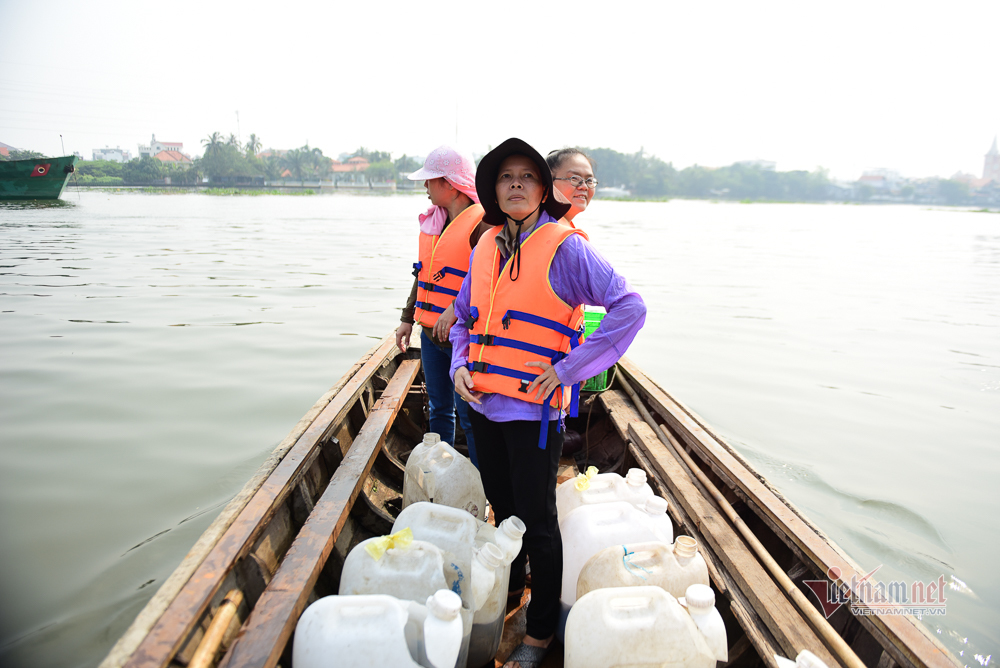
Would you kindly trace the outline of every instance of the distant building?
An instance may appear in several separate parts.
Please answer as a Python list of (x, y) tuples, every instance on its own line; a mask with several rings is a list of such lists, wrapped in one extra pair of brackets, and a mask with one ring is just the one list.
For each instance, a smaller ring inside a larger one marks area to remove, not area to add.
[(902, 178), (898, 172), (882, 168), (865, 171), (857, 182), (862, 185), (867, 185), (877, 190), (881, 190), (888, 191), (897, 189), (902, 184)]
[(163, 150), (154, 155), (153, 157), (165, 164), (181, 165), (188, 166), (192, 164), (192, 160), (187, 156), (175, 150)]
[(331, 172), (354, 172), (365, 171), (369, 165), (369, 161), (363, 157), (357, 156), (349, 159), (344, 163), (337, 161), (333, 161), (331, 167)]
[(128, 151), (123, 150), (119, 147), (113, 148), (106, 147), (102, 149), (93, 149), (93, 161), (101, 160), (110, 161), (118, 163), (125, 163), (130, 161), (132, 157)]
[(757, 159), (754, 160), (745, 160), (734, 163), (734, 166), (741, 166), (755, 168), (764, 171), (769, 171), (773, 172), (776, 171), (776, 162)]
[(991, 148), (985, 156), (984, 163), (983, 174), (982, 178), (987, 181), (995, 181), (1000, 183), (1000, 151), (998, 151), (997, 138), (995, 137)]
[(138, 149), (139, 157), (154, 157), (159, 153), (163, 151), (175, 151), (182, 154), (183, 144), (179, 142), (163, 142), (157, 141), (153, 133), (150, 145), (139, 145)]
[(12, 150), (16, 151), (17, 149), (14, 147), (6, 144), (0, 141), (0, 155), (8, 157)]

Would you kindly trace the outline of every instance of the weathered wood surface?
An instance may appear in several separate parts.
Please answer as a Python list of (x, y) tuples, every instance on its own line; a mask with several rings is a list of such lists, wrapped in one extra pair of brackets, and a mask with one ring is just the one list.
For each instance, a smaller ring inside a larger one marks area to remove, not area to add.
[[(861, 567), (842, 552), (756, 472), (752, 466), (715, 434), (691, 411), (678, 402), (649, 378), (630, 360), (622, 357), (619, 367), (674, 433), (728, 483), (733, 484), (748, 500), (751, 507), (764, 513), (766, 521), (778, 530), (779, 534), (824, 574), (832, 567), (839, 568), (842, 576), (838, 584), (849, 583), (852, 574), (861, 579), (865, 574)], [(882, 639), (886, 648), (900, 665), (951, 668), (958, 663), (938, 640), (913, 616), (859, 616), (859, 620), (878, 638)]]
[(697, 489), (691, 476), (644, 421), (629, 424), (630, 438), (645, 452), (652, 465), (663, 478), (677, 500), (681, 503), (724, 568), (782, 648), (784, 655), (794, 657), (803, 649), (808, 649), (829, 666), (840, 665), (831, 654), (797, 609), (786, 597), (741, 538), (714, 505)]
[[(100, 668), (123, 665), (149, 668), (166, 666), (197, 623), (236, 562), (248, 552), (278, 508), (301, 479), (305, 471), (318, 455), (320, 442), (325, 434), (345, 418), (349, 410), (375, 374), (398, 351), (391, 336), (386, 338), (298, 434), (293, 445), (279, 458), (269, 475), (265, 476), (237, 515), (175, 594), (149, 630), (140, 636), (134, 650), (122, 656), (121, 652), (113, 652)], [(293, 436), (308, 418), (307, 414), (288, 438)]]
[(366, 422), (285, 557), (222, 663), (230, 668), (249, 667), (271, 668), (277, 664), (339, 535), (346, 522), (351, 508), (382, 446), (405, 396), (419, 369), (419, 360), (407, 360), (402, 363), (379, 400), (375, 403)]

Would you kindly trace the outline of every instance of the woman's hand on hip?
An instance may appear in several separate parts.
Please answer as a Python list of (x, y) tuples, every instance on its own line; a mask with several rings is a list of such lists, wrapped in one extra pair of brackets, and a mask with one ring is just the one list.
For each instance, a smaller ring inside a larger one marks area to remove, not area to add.
[(466, 367), (461, 367), (456, 370), (454, 379), (455, 383), (455, 390), (463, 400), (473, 403), (481, 404), (480, 400), (483, 395), (482, 392), (473, 392), (474, 382), (469, 371)]
[(529, 396), (538, 389), (538, 394), (534, 397), (539, 400), (543, 400), (549, 396), (554, 390), (562, 384), (557, 375), (552, 365), (546, 362), (526, 362), (525, 366), (536, 367), (542, 369), (542, 373), (533, 380), (527, 388), (526, 392)]

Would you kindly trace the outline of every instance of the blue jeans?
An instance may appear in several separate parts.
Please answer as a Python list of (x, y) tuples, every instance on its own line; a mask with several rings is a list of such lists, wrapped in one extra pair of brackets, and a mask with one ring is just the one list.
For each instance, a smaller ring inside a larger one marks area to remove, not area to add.
[(450, 377), (451, 357), (451, 349), (439, 346), (421, 329), (421, 359), (429, 401), (429, 420), (431, 432), (438, 433), (443, 441), (454, 445), (456, 411), (466, 437), (470, 461), (478, 468), (478, 464), (468, 406), (455, 391)]

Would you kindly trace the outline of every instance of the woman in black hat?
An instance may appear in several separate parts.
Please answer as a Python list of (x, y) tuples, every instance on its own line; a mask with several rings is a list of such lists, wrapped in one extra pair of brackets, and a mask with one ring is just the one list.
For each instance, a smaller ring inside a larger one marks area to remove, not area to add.
[[(531, 146), (519, 139), (508, 139), (484, 157), (477, 170), (476, 186), (484, 211), (483, 221), (494, 227), (479, 239), (454, 307), (458, 321), (449, 334), (453, 345), (451, 369), (456, 391), (469, 405), (484, 487), (498, 523), (514, 514), (526, 523), (522, 552), (511, 566), (511, 591), (523, 588), (525, 559), (530, 558), (532, 573), (532, 600), (527, 612), (527, 634), (507, 662), (525, 668), (538, 665), (548, 649), (560, 619), (562, 548), (555, 499), (556, 476), (563, 438), (562, 416), (574, 413), (579, 383), (614, 365), (646, 320), (643, 300), (586, 239), (586, 235), (558, 222), (571, 207), (553, 188), (552, 176), (544, 159)], [(581, 304), (602, 305), (608, 311), (600, 327), (580, 346)]]

